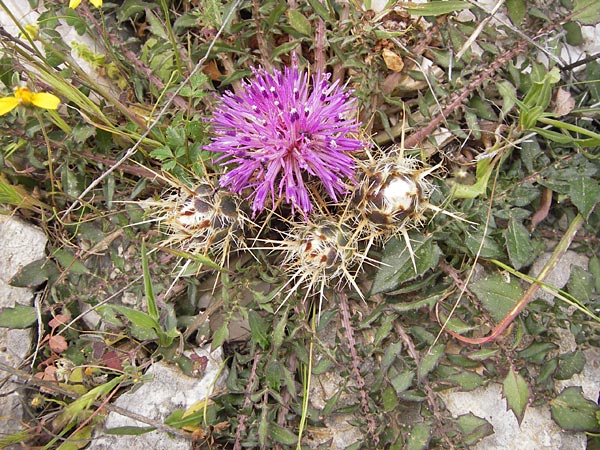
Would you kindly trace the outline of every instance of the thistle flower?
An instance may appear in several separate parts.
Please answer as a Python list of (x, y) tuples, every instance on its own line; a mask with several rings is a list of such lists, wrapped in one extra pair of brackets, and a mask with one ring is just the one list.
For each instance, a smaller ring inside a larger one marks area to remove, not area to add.
[(246, 188), (252, 189), (253, 202), (252, 209), (255, 215), (265, 208), (265, 203), (269, 197), (273, 207), (281, 199), (303, 214), (305, 221), (313, 208), (307, 185), (312, 178), (319, 179), (330, 198), (337, 202), (337, 197), (347, 191), (345, 179), (353, 179), (356, 164), (347, 153), (364, 148), (364, 143), (352, 136), (357, 132), (359, 124), (351, 117), (357, 104), (350, 91), (344, 91), (337, 82), (329, 83), (329, 74), (318, 74), (312, 77), (312, 86), (309, 86), (308, 74), (292, 67), (271, 74), (262, 68), (253, 70), (255, 78), (243, 84), (243, 91), (239, 96), (227, 91), (213, 116), (212, 123), (216, 136), (206, 150), (223, 153), (216, 161), (233, 165), (220, 179), (220, 185), (240, 194)]
[(60, 99), (56, 96), (52, 94), (43, 92), (32, 92), (26, 87), (18, 87), (15, 91), (13, 96), (0, 98), (0, 116), (4, 115), (11, 111), (19, 105), (30, 106), (32, 105), (43, 109), (56, 110), (60, 103)]

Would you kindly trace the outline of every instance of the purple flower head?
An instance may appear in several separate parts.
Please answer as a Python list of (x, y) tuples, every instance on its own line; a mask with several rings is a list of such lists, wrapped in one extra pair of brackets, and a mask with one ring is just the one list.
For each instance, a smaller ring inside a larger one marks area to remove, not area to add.
[(364, 143), (348, 135), (358, 131), (359, 124), (351, 118), (356, 106), (356, 100), (340, 87), (338, 82), (329, 83), (329, 75), (318, 74), (312, 77), (312, 86), (309, 86), (308, 75), (294, 67), (270, 73), (261, 68), (253, 70), (255, 79), (244, 83), (244, 90), (239, 96), (229, 91), (225, 93), (211, 120), (216, 136), (205, 150), (224, 153), (217, 160), (236, 165), (221, 177), (220, 184), (236, 193), (252, 187), (254, 198), (252, 208), (255, 215), (262, 210), (269, 196), (273, 205), (283, 196), (293, 210), (300, 210), (306, 218), (312, 207), (306, 183), (311, 177), (319, 178), (329, 196), (336, 202), (338, 195), (346, 192), (345, 178), (353, 179), (356, 164), (347, 153), (364, 147)]

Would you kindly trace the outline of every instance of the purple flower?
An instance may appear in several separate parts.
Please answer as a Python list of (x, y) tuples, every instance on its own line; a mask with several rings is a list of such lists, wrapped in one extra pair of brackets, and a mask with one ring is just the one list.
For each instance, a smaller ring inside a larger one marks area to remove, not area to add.
[(318, 178), (329, 196), (336, 202), (338, 195), (346, 192), (345, 178), (353, 179), (355, 168), (354, 160), (346, 153), (364, 148), (364, 143), (348, 135), (357, 132), (359, 123), (352, 119), (356, 100), (336, 82), (329, 84), (329, 75), (318, 74), (312, 77), (312, 88), (309, 84), (307, 74), (293, 67), (272, 74), (261, 68), (253, 70), (255, 77), (252, 81), (244, 83), (243, 91), (239, 96), (229, 91), (224, 94), (222, 102), (215, 111), (212, 123), (216, 136), (206, 150), (224, 153), (218, 160), (235, 166), (222, 175), (219, 183), (237, 194), (248, 187), (252, 189), (254, 215), (262, 210), (269, 196), (273, 205), (282, 197), (295, 210), (300, 210), (305, 217), (313, 209), (306, 183), (312, 178)]

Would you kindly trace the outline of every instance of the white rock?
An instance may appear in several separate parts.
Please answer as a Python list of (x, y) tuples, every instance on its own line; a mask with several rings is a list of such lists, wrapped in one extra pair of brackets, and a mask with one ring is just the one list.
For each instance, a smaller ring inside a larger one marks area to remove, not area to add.
[[(9, 286), (8, 282), (20, 269), (28, 264), (44, 257), (46, 242), (46, 237), (41, 230), (9, 216), (0, 215), (0, 308), (14, 307), (16, 304), (31, 305), (33, 295), (30, 289)], [(0, 328), (0, 361), (14, 367), (19, 366), (31, 350), (32, 333), (30, 329), (16, 329)], [(1, 428), (3, 433), (10, 433), (18, 431), (22, 428), (19, 421), (22, 416), (22, 407), (18, 394), (12, 393), (17, 387), (10, 382), (0, 386), (0, 408)]]
[[(568, 250), (560, 260), (554, 269), (544, 280), (544, 282), (557, 288), (562, 289), (568, 282), (571, 272), (572, 266), (579, 266), (587, 271), (589, 260), (587, 256)], [(539, 274), (542, 269), (551, 257), (551, 253), (547, 252), (536, 259), (531, 268), (529, 275), (535, 277)], [(553, 295), (540, 289), (535, 297), (548, 301), (552, 301)]]
[(557, 381), (556, 384), (557, 393), (559, 393), (566, 388), (572, 386), (581, 386), (584, 397), (595, 402), (598, 402), (600, 394), (600, 349), (592, 347), (583, 351), (586, 361), (584, 368), (581, 373), (575, 375), (571, 378), (567, 380)]
[(524, 417), (520, 427), (517, 420), (512, 411), (507, 411), (507, 404), (502, 395), (502, 386), (496, 383), (468, 392), (448, 392), (440, 394), (447, 408), (454, 417), (470, 413), (487, 420), (494, 427), (494, 434), (485, 438), (474, 446), (472, 450), (504, 450), (508, 449), (529, 450), (584, 450), (586, 446), (586, 437), (584, 433), (571, 433), (563, 431), (552, 419), (549, 406), (527, 407)]
[[(31, 8), (29, 2), (22, 0), (4, 0), (4, 8), (0, 8), (0, 25), (7, 32), (15, 37), (21, 36), (21, 30), (10, 15), (6, 14), (5, 9), (11, 12), (17, 22), (23, 27), (30, 25), (36, 25), (40, 14), (47, 10), (42, 6), (35, 8)], [(59, 19), (60, 24), (56, 29), (66, 44), (72, 47), (74, 43), (85, 45), (94, 53), (103, 53), (103, 47), (88, 35), (79, 35), (73, 26), (67, 25), (66, 21)], [(97, 83), (110, 90), (117, 96), (120, 92), (114, 85), (115, 83), (105, 77), (101, 77), (89, 62), (80, 57), (76, 51), (72, 48), (71, 56), (76, 63)], [(34, 41), (39, 51), (43, 54), (44, 52), (43, 46), (38, 42)], [(27, 67), (26, 63), (27, 70), (35, 71), (35, 67)]]
[[(196, 402), (206, 399), (214, 391), (224, 387), (227, 371), (223, 369), (222, 349), (220, 348), (211, 353), (208, 346), (195, 350), (196, 355), (208, 357), (208, 362), (201, 378), (195, 378), (184, 375), (178, 367), (159, 362), (152, 365), (145, 375), (153, 378), (137, 388), (120, 396), (114, 403), (117, 406), (154, 420), (162, 421), (177, 409), (186, 410)], [(134, 450), (189, 450), (190, 442), (181, 438), (170, 437), (163, 432), (156, 431), (137, 436), (113, 436), (98, 432), (87, 450), (121, 449)], [(110, 413), (104, 424), (105, 429), (126, 426), (148, 427), (148, 424), (141, 423), (116, 413)]]

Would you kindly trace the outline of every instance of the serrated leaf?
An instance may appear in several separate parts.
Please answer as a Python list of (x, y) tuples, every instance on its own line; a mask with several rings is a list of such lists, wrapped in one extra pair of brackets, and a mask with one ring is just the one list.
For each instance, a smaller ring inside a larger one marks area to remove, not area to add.
[(161, 161), (171, 159), (175, 156), (174, 155), (172, 151), (169, 147), (165, 146), (162, 146), (155, 149), (150, 152), (150, 156)]
[(600, 3), (596, 0), (574, 0), (573, 5), (573, 12), (575, 13), (572, 18), (578, 21), (583, 24), (588, 25), (594, 25), (600, 22)]
[(459, 386), (465, 391), (470, 391), (475, 389), (481, 386), (485, 383), (485, 379), (481, 376), (474, 372), (468, 371), (463, 371), (449, 376), (446, 379), (446, 380)]
[(491, 424), (486, 420), (470, 413), (458, 417), (455, 421), (462, 435), (461, 443), (468, 445), (472, 445), (484, 438), (493, 434), (494, 430)]
[(530, 264), (534, 261), (536, 254), (531, 243), (529, 231), (526, 228), (520, 221), (512, 217), (511, 216), (505, 235), (506, 246), (510, 261), (514, 269), (518, 270)]
[[(474, 256), (478, 254), (480, 257), (485, 258), (501, 259), (505, 256), (502, 248), (494, 238), (488, 234), (484, 237), (483, 232), (476, 230), (477, 231), (467, 233), (465, 240), (465, 244), (470, 252)], [(483, 238), (483, 245), (481, 242)]]
[(277, 348), (281, 346), (283, 342), (288, 316), (288, 307), (286, 307), (281, 313), (280, 319), (275, 326), (273, 332), (272, 343), (273, 347)]
[(440, 358), (444, 353), (446, 346), (445, 344), (437, 344), (426, 353), (421, 357), (420, 363), (418, 367), (419, 379), (421, 380), (429, 374), (436, 366)]
[(466, 9), (470, 9), (474, 6), (464, 1), (456, 0), (448, 0), (446, 1), (439, 1), (424, 3), (413, 3), (405, 2), (406, 10), (409, 14), (419, 16), (437, 16), (451, 13), (452, 12), (458, 11)]
[(519, 357), (535, 363), (541, 364), (545, 359), (549, 352), (554, 350), (558, 347), (554, 344), (549, 342), (535, 342), (523, 350), (518, 353)]
[(175, 149), (184, 146), (186, 141), (185, 130), (180, 127), (168, 127), (166, 131), (166, 137), (167, 143), (171, 149)]
[(441, 252), (440, 248), (435, 244), (431, 238), (423, 239), (423, 236), (416, 233), (409, 233), (409, 236), (417, 270), (416, 274), (410, 255), (411, 249), (407, 247), (404, 237), (395, 237), (389, 240), (384, 247), (381, 266), (377, 272), (371, 290), (371, 295), (384, 292), (388, 292), (396, 289), (404, 282), (414, 278), (437, 266)]
[(305, 17), (302, 13), (295, 9), (288, 9), (286, 13), (289, 22), (293, 29), (306, 36), (312, 36), (312, 27), (309, 20)]
[(395, 390), (397, 394), (399, 394), (405, 391), (411, 387), (414, 379), (415, 373), (413, 370), (407, 370), (390, 379), (390, 381)]
[(598, 405), (583, 396), (581, 387), (568, 387), (559, 395), (554, 399), (550, 401), (552, 419), (562, 428), (569, 431), (594, 432), (600, 432), (600, 427), (596, 418), (596, 414), (599, 410)]
[(35, 308), (31, 306), (27, 306), (16, 304), (15, 307), (11, 307), (3, 308), (0, 312), (0, 327), (4, 327), (14, 329), (22, 329), (27, 328), (37, 322), (37, 314)]
[(506, 377), (503, 382), (503, 394), (507, 401), (507, 408), (512, 410), (516, 417), (520, 426), (523, 419), (530, 395), (529, 386), (523, 377), (511, 367)]
[(269, 426), (269, 433), (272, 439), (277, 442), (281, 444), (288, 445), (294, 445), (297, 441), (297, 436), (289, 430), (278, 425), (272, 422)]
[(404, 448), (407, 450), (422, 450), (427, 448), (431, 437), (431, 428), (430, 424), (426, 423), (417, 423), (411, 427), (411, 429), (408, 440)]
[(584, 218), (587, 219), (594, 207), (600, 199), (600, 184), (594, 178), (588, 177), (577, 177), (570, 182), (569, 189), (569, 197)]
[(496, 322), (500, 322), (517, 303), (521, 297), (523, 290), (511, 276), (510, 282), (506, 282), (502, 276), (494, 273), (471, 284), (470, 288), (473, 293), (475, 293), (482, 304)]
[(425, 308), (432, 308), (443, 295), (434, 295), (424, 299), (406, 303), (400, 303), (388, 305), (391, 309), (397, 312), (405, 312), (418, 309)]
[(260, 315), (256, 311), (250, 310), (248, 313), (248, 320), (251, 332), (251, 337), (253, 341), (263, 349), (265, 349), (269, 346), (268, 331), (269, 327), (267, 321)]
[(558, 367), (554, 374), (554, 378), (558, 380), (567, 380), (571, 378), (576, 374), (581, 372), (584, 368), (586, 360), (584, 353), (580, 350), (571, 352), (561, 355), (558, 360)]

